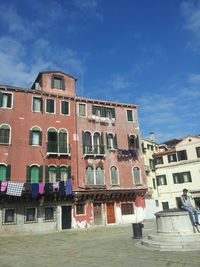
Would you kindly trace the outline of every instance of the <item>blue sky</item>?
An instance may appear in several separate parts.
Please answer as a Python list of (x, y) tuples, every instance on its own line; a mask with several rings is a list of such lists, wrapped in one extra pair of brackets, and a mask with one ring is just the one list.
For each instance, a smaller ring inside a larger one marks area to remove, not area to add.
[(77, 87), (77, 95), (87, 97), (135, 104), (139, 104), (139, 119), (142, 138), (148, 138), (149, 132), (155, 132), (156, 141), (161, 142), (174, 138), (178, 138), (190, 135), (200, 134), (200, 39), (200, 1), (162, 0), (57, 0), (0, 0), (0, 83), (16, 86), (30, 87), (39, 71), (60, 70), (78, 78)]

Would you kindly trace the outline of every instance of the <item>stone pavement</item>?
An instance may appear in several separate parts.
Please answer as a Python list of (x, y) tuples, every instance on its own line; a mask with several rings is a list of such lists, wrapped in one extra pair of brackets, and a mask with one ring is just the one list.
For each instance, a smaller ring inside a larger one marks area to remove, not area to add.
[[(100, 267), (104, 266), (109, 267), (152, 267), (156, 266), (161, 267), (165, 266), (172, 267), (200, 267), (200, 251), (184, 252), (163, 252), (142, 248), (139, 244), (139, 240), (132, 238), (133, 234), (131, 225), (123, 225), (121, 226), (110, 226), (79, 230), (68, 230), (60, 232), (45, 234), (20, 235), (10, 236), (1, 235), (0, 242), (0, 267), (7, 267), (16, 266), (25, 267), (40, 266), (44, 267), (53, 266), (79, 267), (84, 266)], [(155, 220), (145, 222), (143, 230), (143, 238), (155, 231)]]

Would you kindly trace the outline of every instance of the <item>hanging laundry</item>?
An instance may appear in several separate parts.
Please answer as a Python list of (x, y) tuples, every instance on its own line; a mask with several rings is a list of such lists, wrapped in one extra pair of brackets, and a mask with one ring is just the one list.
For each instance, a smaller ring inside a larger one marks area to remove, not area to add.
[(30, 183), (25, 183), (24, 185), (26, 193), (27, 192), (31, 192), (32, 187)]
[(8, 184), (8, 181), (2, 181), (1, 186), (1, 192), (7, 191), (6, 190)]
[(71, 195), (72, 193), (72, 187), (71, 180), (67, 180), (66, 183), (66, 195)]
[(45, 184), (43, 183), (39, 183), (39, 194), (44, 194), (44, 188)]
[(7, 190), (6, 194), (9, 195), (17, 196), (21, 196), (22, 192), (22, 190), (24, 183), (12, 182), (8, 182)]
[(45, 183), (44, 189), (45, 193), (47, 193), (48, 194), (53, 192), (53, 184), (51, 183)]
[(53, 182), (53, 191), (55, 192), (59, 190), (59, 182), (55, 182), (54, 184)]
[(62, 182), (59, 182), (59, 192), (60, 196), (64, 196), (65, 194), (65, 186), (64, 181), (60, 181)]
[(32, 198), (37, 198), (39, 193), (39, 184), (37, 183), (33, 183), (32, 186)]

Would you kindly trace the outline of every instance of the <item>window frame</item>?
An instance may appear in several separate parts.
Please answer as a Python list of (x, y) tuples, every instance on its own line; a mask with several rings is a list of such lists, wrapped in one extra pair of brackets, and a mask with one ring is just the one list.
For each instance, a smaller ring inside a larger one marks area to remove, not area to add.
[[(172, 173), (173, 181), (174, 184), (177, 184), (188, 183), (192, 182), (192, 178), (191, 173), (190, 171), (186, 171), (184, 172)], [(189, 179), (188, 180), (190, 181), (185, 181), (184, 176), (184, 174), (187, 174)], [(177, 177), (175, 180), (176, 175)]]
[[(85, 118), (87, 117), (87, 104), (85, 103), (77, 103), (77, 109), (78, 117)], [(85, 107), (85, 115), (84, 116), (79, 114), (81, 113), (80, 112), (79, 105), (84, 105)]]
[[(119, 177), (118, 168), (115, 166), (113, 165), (110, 167), (110, 182), (112, 186), (116, 186), (120, 184), (119, 181)], [(117, 183), (113, 183), (112, 180), (112, 173), (111, 169), (114, 167), (115, 168), (117, 176)]]
[[(158, 156), (160, 157), (154, 157), (155, 163), (155, 165), (159, 165), (164, 163), (163, 158), (163, 156)], [(157, 159), (161, 159), (161, 163), (157, 163)]]
[[(56, 114), (56, 100), (52, 98), (45, 98), (45, 113), (50, 114)], [(53, 100), (54, 102), (54, 112), (48, 112), (47, 109), (47, 101), (49, 100)]]
[[(134, 204), (131, 202), (121, 202), (121, 215), (124, 216), (136, 214), (134, 212)], [(127, 211), (130, 209), (127, 207), (132, 207), (130, 208), (131, 210), (132, 211)]]
[[(0, 108), (5, 109), (13, 109), (13, 93), (8, 92), (10, 93), (6, 92), (8, 91), (2, 92), (1, 90), (0, 94), (2, 94), (2, 106), (1, 104)], [(11, 107), (6, 107), (8, 106), (4, 107), (3, 104), (3, 96), (6, 95), (11, 95), (11, 99), (10, 104), (11, 102)]]
[[(176, 153), (172, 153), (167, 155), (168, 161), (168, 163), (177, 162), (177, 157)], [(171, 160), (171, 157), (173, 157), (173, 160)], [(175, 156), (175, 157), (174, 158), (174, 156)]]
[[(24, 212), (24, 224), (26, 224), (37, 223), (38, 221), (38, 214), (37, 207), (33, 207), (29, 206), (30, 207), (25, 207)], [(27, 220), (27, 210), (29, 209), (35, 209), (35, 219), (31, 221)]]
[[(86, 214), (86, 205), (83, 203), (77, 203), (75, 206), (75, 215), (78, 216), (85, 216)], [(83, 213), (79, 213), (77, 207), (81, 205), (83, 208)]]
[[(12, 207), (10, 208), (4, 208), (3, 211), (3, 220), (2, 224), (5, 225), (13, 225), (17, 224), (17, 209), (15, 206), (14, 208)], [(8, 210), (14, 210), (13, 221), (11, 222), (6, 222), (5, 219), (7, 209)]]
[[(126, 112), (126, 116), (127, 122), (132, 123), (135, 121), (134, 117), (134, 113), (132, 109), (127, 109)], [(129, 117), (128, 112), (130, 112), (131, 110), (131, 116), (132, 120), (129, 120)]]
[[(43, 101), (42, 97), (36, 96), (32, 96), (32, 112), (35, 113), (42, 113), (43, 107)], [(36, 110), (34, 110), (34, 99), (39, 99), (40, 101), (40, 106), (41, 104), (40, 108), (40, 111)]]
[[(44, 223), (51, 222), (55, 222), (56, 220), (56, 207), (54, 206), (44, 206), (43, 209), (43, 221)], [(49, 209), (47, 208), (52, 208), (53, 210), (53, 218), (51, 219), (46, 219), (46, 212), (45, 214), (46, 209)]]
[[(51, 89), (55, 89), (61, 91), (65, 91), (65, 84), (66, 80), (64, 76), (60, 75), (53, 74), (51, 77)], [(60, 80), (60, 88), (56, 87), (55, 86), (55, 82), (56, 78), (58, 80)]]
[[(179, 161), (188, 160), (187, 151), (186, 149), (182, 149), (184, 150), (177, 151), (177, 160)], [(182, 155), (181, 157), (181, 152), (182, 154), (184, 151), (184, 156), (185, 156), (187, 157), (183, 159), (183, 157), (182, 159), (183, 153)]]
[[(9, 130), (8, 142), (6, 143), (1, 143), (0, 141), (0, 145), (11, 145), (11, 126), (9, 124), (5, 123), (4, 123), (0, 125), (0, 132), (2, 128), (4, 130)], [(3, 126), (7, 126), (9, 128), (4, 129)], [(5, 139), (5, 136), (4, 137)]]
[[(60, 103), (60, 115), (66, 116), (70, 116), (70, 102), (65, 100), (61, 100)], [(68, 113), (66, 114), (62, 113), (62, 102), (68, 103)]]
[(197, 158), (200, 158), (200, 146), (198, 147), (196, 147), (196, 152)]
[[(156, 177), (156, 180), (157, 186), (163, 186), (167, 185), (167, 178), (165, 174), (161, 175), (157, 175)], [(164, 183), (162, 184), (160, 183), (161, 179), (162, 176), (164, 180)]]
[[(138, 167), (136, 166), (132, 168), (133, 182), (135, 186), (142, 185), (141, 173), (141, 169)], [(135, 169), (137, 169), (138, 170), (140, 183), (136, 183), (135, 175), (134, 170)]]

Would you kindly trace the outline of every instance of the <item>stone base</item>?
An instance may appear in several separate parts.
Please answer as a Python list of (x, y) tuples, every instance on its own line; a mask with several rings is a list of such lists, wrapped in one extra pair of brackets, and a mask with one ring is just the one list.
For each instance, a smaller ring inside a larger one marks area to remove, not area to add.
[(196, 234), (187, 235), (173, 234), (159, 234), (149, 235), (148, 238), (141, 240), (141, 244), (147, 247), (156, 249), (164, 251), (187, 251), (200, 250), (200, 233), (196, 233)]

